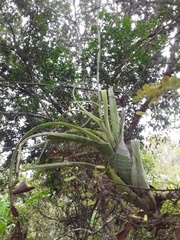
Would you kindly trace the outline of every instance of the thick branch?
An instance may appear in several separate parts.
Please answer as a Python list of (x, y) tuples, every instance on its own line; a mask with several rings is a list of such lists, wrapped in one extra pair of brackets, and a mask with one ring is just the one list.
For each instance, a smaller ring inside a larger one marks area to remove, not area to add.
[[(142, 116), (140, 115), (138, 115), (135, 113), (132, 121), (128, 130), (127, 132), (126, 130), (125, 137), (125, 142), (129, 141), (131, 138), (133, 132), (137, 126)], [(149, 107), (148, 105), (151, 99), (148, 99), (141, 107), (139, 110), (139, 111), (146, 112), (146, 111)]]

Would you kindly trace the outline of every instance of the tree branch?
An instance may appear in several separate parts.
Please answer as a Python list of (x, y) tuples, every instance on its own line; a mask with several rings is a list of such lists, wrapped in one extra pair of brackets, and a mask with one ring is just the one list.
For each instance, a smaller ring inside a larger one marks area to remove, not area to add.
[[(124, 139), (125, 137), (125, 142), (129, 141), (131, 138), (132, 134), (134, 130), (138, 124), (142, 116), (140, 115), (138, 115), (135, 113), (133, 118), (131, 119), (133, 119), (128, 130), (126, 131), (125, 135)], [(146, 111), (149, 107), (148, 105), (151, 99), (148, 99), (141, 107), (139, 110), (139, 111), (146, 112)]]
[(31, 112), (2, 112), (1, 110), (0, 115), (11, 115), (26, 116), (31, 116), (36, 118), (40, 118), (49, 120), (53, 120), (48, 117), (43, 115), (30, 113)]

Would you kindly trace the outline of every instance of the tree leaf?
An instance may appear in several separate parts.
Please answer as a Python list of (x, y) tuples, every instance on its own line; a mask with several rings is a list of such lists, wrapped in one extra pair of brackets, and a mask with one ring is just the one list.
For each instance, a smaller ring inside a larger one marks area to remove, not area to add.
[(90, 199), (85, 199), (87, 200), (83, 200), (82, 204), (85, 206), (91, 206), (95, 204), (95, 201), (93, 201)]
[(77, 176), (70, 176), (72, 177), (65, 178), (64, 181), (67, 182), (71, 181), (77, 178), (75, 177)]
[(149, 103), (148, 106), (150, 106), (157, 101), (157, 96), (156, 96), (152, 97), (152, 98)]
[(134, 96), (132, 100), (133, 103), (135, 103), (139, 101), (140, 101), (140, 97), (138, 96)]
[(137, 95), (140, 99), (144, 97), (144, 92), (140, 89), (138, 89), (136, 93)]
[(88, 198), (92, 197), (93, 193), (91, 192), (85, 192), (80, 195), (83, 197), (87, 197)]
[(145, 112), (140, 111), (136, 111), (136, 115), (140, 115), (141, 116), (145, 114)]

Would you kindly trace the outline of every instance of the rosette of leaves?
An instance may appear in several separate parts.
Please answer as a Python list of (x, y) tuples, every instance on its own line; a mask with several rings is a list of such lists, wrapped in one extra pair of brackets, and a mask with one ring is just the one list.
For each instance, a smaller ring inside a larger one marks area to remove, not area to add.
[[(16, 162), (16, 175), (18, 175), (19, 167), (19, 161), (17, 153), (21, 153), (22, 145), (30, 138), (34, 138), (42, 136), (47, 139), (39, 145), (35, 145), (32, 147), (41, 147), (46, 148), (47, 144), (59, 141), (63, 141), (84, 144), (84, 145), (93, 147), (97, 151), (105, 158), (106, 164), (102, 166), (97, 166), (91, 163), (85, 162), (64, 162), (47, 164), (31, 166), (27, 169), (37, 169), (60, 168), (77, 165), (85, 167), (89, 169), (97, 170), (105, 173), (110, 180), (114, 181), (117, 189), (121, 194), (122, 198), (145, 210), (156, 210), (156, 205), (154, 197), (149, 188), (146, 175), (144, 171), (140, 153), (139, 141), (131, 141), (132, 153), (131, 155), (124, 141), (124, 131), (125, 111), (123, 108), (119, 117), (116, 101), (112, 86), (107, 90), (101, 90), (99, 98), (99, 117), (96, 116), (89, 112), (78, 102), (76, 100), (75, 95), (74, 98), (75, 102), (79, 105), (80, 110), (79, 111), (89, 117), (98, 127), (96, 130), (63, 122), (51, 122), (42, 124), (32, 129), (26, 133), (17, 146), (13, 154), (12, 158), (9, 181), (11, 188), (12, 184), (12, 174), (15, 160)], [(44, 132), (33, 134), (43, 128), (54, 127), (56, 126), (69, 128), (66, 132)]]

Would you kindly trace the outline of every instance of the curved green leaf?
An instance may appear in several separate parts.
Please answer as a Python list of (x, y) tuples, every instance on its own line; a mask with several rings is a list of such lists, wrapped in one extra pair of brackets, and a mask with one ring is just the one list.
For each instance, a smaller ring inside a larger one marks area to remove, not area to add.
[(118, 173), (118, 174), (122, 179), (125, 183), (130, 184), (131, 184), (131, 174), (132, 160), (131, 160), (129, 151), (124, 142), (124, 126), (125, 114), (125, 110), (122, 110), (121, 115), (121, 132), (119, 138), (119, 139), (116, 150), (114, 161), (115, 168)]
[(88, 146), (89, 145), (99, 150), (101, 154), (103, 154), (106, 158), (110, 159), (114, 157), (114, 153), (113, 150), (109, 144), (105, 142), (97, 142), (93, 140), (89, 139), (85, 137), (71, 134), (63, 133), (55, 133), (49, 132), (47, 135), (47, 139), (59, 141), (67, 141), (80, 143)]
[(113, 134), (116, 142), (118, 141), (118, 139), (120, 132), (119, 119), (117, 107), (116, 101), (113, 90), (113, 87), (109, 87), (108, 92), (110, 108), (110, 117), (112, 129)]
[[(131, 177), (132, 185), (136, 186), (137, 187), (148, 189), (150, 188), (149, 185), (146, 174), (144, 170), (143, 164), (140, 153), (140, 144), (139, 140), (132, 140), (131, 142), (131, 146), (133, 154), (133, 161)], [(141, 192), (145, 190), (137, 189), (138, 193), (139, 191)]]
[(113, 148), (115, 148), (115, 144), (116, 146), (111, 130), (109, 120), (108, 104), (107, 93), (107, 91), (106, 90), (102, 90), (100, 91), (102, 102), (103, 100), (104, 115), (104, 119), (106, 130), (107, 137), (109, 142)]

